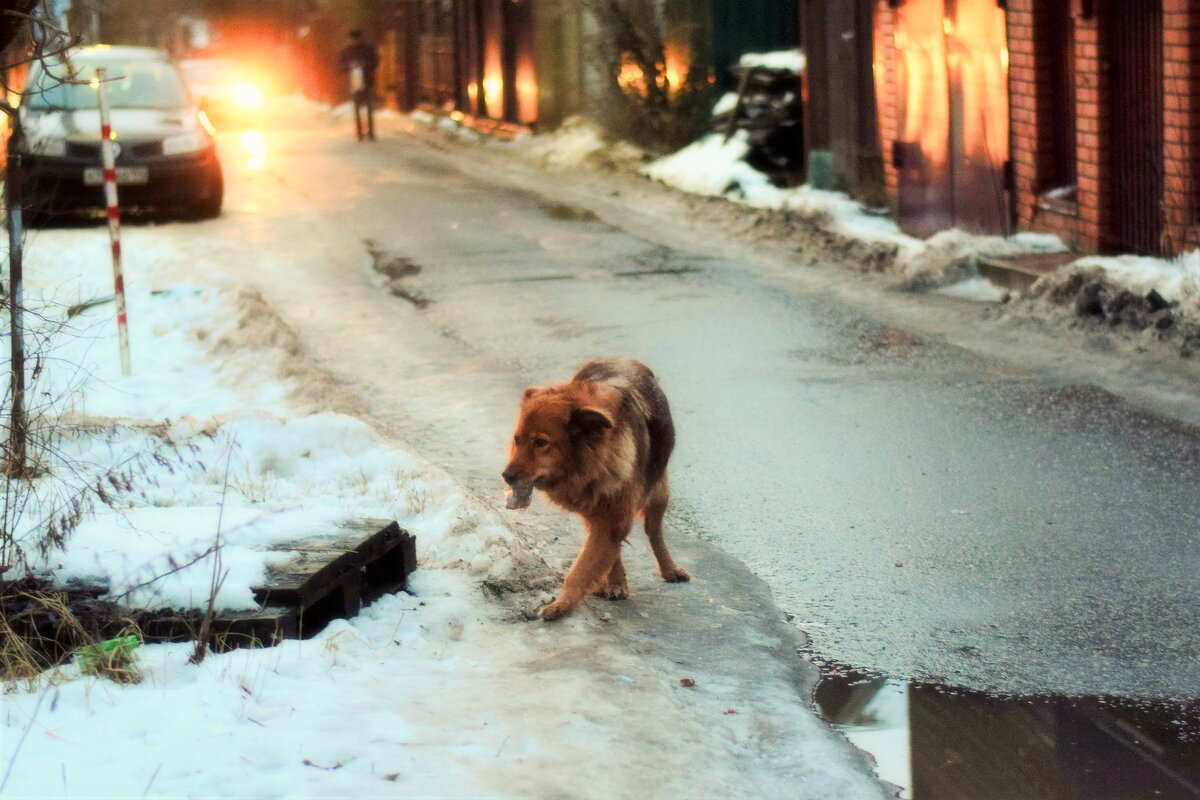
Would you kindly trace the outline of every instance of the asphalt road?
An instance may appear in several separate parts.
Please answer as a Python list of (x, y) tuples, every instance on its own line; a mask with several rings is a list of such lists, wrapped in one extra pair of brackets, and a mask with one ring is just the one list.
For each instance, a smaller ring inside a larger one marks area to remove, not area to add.
[[(685, 542), (684, 566), (701, 577), (711, 568), (735, 573), (710, 545), (739, 561), (771, 588), (753, 599), (765, 617), (790, 616), (820, 657), (887, 674), (1003, 691), (1108, 694), (1158, 698), (1200, 696), (1200, 437), (1194, 428), (1152, 414), (1082, 380), (952, 343), (971, 338), (978, 314), (919, 296), (885, 296), (878, 308), (905, 307), (903, 327), (869, 302), (844, 300), (856, 276), (808, 269), (804, 280), (791, 280), (736, 243), (716, 248), (668, 214), (653, 219), (609, 193), (581, 193), (563, 172), (502, 179), (468, 148), (430, 146), (425, 137), (386, 136), (372, 145), (357, 145), (348, 131), (296, 126), (270, 132), (266, 168), (255, 173), (230, 163), (229, 214), (217, 223), (271, 256), (250, 275), (315, 356), (370, 404), (373, 416), (481, 496), (499, 499), (501, 470), (521, 388), (566, 379), (580, 363), (600, 355), (631, 355), (653, 367), (671, 400), (680, 435), (671, 471), (675, 500), (667, 521), (668, 541)], [(517, 521), (534, 539), (561, 539), (557, 553), (572, 555), (579, 523), (542, 505)], [(1091, 356), (1066, 344), (1053, 355), (1075, 377), (1089, 374)], [(649, 584), (649, 560), (634, 568), (634, 590)]]

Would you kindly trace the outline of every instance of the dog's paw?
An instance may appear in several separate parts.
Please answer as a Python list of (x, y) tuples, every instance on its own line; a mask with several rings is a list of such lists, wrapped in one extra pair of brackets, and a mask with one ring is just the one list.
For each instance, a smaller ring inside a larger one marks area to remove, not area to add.
[(560, 602), (556, 601), (547, 606), (542, 612), (542, 618), (547, 621), (553, 621), (561, 618), (570, 613), (572, 609)]
[(623, 600), (629, 597), (628, 585), (605, 585), (594, 592), (595, 595), (608, 600)]
[(663, 570), (662, 575), (663, 579), (668, 582), (688, 582), (692, 579), (690, 573), (686, 570), (676, 565), (676, 566), (668, 570)]

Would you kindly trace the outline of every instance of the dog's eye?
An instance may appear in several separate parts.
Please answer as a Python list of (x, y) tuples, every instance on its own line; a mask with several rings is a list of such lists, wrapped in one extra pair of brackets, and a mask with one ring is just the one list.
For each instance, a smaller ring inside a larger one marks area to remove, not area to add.
[(549, 440), (542, 438), (538, 438), (534, 440), (533, 444), (535, 448), (544, 448), (549, 444)]

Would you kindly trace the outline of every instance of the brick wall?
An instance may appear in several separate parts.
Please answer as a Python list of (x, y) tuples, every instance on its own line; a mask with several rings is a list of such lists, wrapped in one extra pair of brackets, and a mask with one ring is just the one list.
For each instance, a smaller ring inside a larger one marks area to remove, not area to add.
[[(1055, 187), (1047, 175), (1054, 173), (1053, 121), (1055, 97), (1049, 65), (1057, 55), (1046, 36), (1049, 3), (1067, 3), (1071, 0), (1008, 0), (1007, 9), (1014, 210), (1019, 229), (1056, 233), (1077, 249), (1094, 252), (1103, 246), (1110, 205), (1109, 153), (1106, 130), (1109, 118), (1103, 68), (1105, 62), (1099, 17), (1104, 3), (1096, 2), (1097, 12), (1090, 18), (1072, 18), (1074, 43), (1075, 195), (1051, 200), (1042, 194)], [(1170, 253), (1200, 247), (1200, 3), (1195, 0), (1151, 0), (1163, 3), (1163, 250)], [(900, 136), (897, 88), (901, 77), (894, 37), (897, 12), (884, 0), (876, 2), (875, 52), (880, 136), (888, 192), (895, 198), (898, 189), (897, 174), (891, 163), (892, 142)]]
[[(1036, 61), (1033, 33), (1035, 21), (1032, 0), (1009, 0), (1007, 17), (1010, 59), (1009, 78), (1010, 104), (1013, 109), (1037, 110), (1039, 96), (1038, 77), (1034, 65)], [(1039, 153), (1045, 149), (1040, 146), (1039, 127), (1035, 121), (1013, 113), (1011, 120), (1011, 158), (1017, 197), (1016, 208), (1017, 224), (1027, 229), (1037, 224), (1038, 209), (1034, 199), (1039, 189)]]
[[(1108, 175), (1107, 100), (1102, 77), (1104, 61), (1098, 14), (1089, 19), (1074, 19), (1075, 60), (1076, 164), (1077, 192), (1073, 202), (1052, 202), (1039, 195), (1048, 188), (1040, 179), (1049, 145), (1048, 66), (1051, 56), (1036, 33), (1045, 22), (1044, 0), (1008, 0), (1009, 45), (1016, 214), (1019, 228), (1057, 233), (1076, 248), (1087, 251), (1101, 249), (1110, 212), (1108, 199), (1112, 188)], [(1163, 3), (1163, 211), (1163, 250), (1172, 253), (1200, 246), (1200, 85), (1200, 6), (1193, 0), (1158, 0)]]
[(1101, 226), (1107, 209), (1102, 188), (1102, 180), (1108, 152), (1102, 132), (1107, 103), (1100, 81), (1101, 67), (1100, 37), (1098, 19), (1094, 18), (1075, 20), (1076, 158), (1078, 220), (1075, 226), (1074, 246), (1084, 250), (1099, 250), (1102, 237)]
[(1052, 169), (1053, 110), (1052, 77), (1048, 66), (1055, 54), (1045, 32), (1049, 23), (1046, 5), (1038, 0), (1008, 0), (1009, 85), (1012, 114), (1012, 159), (1015, 195), (1014, 204), (1018, 228), (1059, 234), (1070, 246), (1091, 251), (1099, 246), (1099, 223), (1101, 210), (1100, 175), (1102, 169), (1101, 128), (1103, 105), (1098, 82), (1098, 33), (1095, 21), (1075, 20), (1075, 172), (1077, 191), (1075, 195), (1053, 200), (1043, 197), (1042, 192), (1056, 188), (1046, 176)]
[(875, 62), (874, 66), (877, 92), (877, 109), (879, 116), (879, 131), (886, 189), (893, 202), (898, 193), (898, 173), (893, 165), (892, 152), (892, 143), (899, 138), (899, 111), (897, 101), (897, 54), (894, 42), (896, 12), (888, 6), (887, 0), (877, 0), (874, 45)]
[(1163, 0), (1164, 112), (1164, 243), (1173, 250), (1194, 249), (1200, 242), (1196, 225), (1200, 218), (1200, 10), (1194, 0)]

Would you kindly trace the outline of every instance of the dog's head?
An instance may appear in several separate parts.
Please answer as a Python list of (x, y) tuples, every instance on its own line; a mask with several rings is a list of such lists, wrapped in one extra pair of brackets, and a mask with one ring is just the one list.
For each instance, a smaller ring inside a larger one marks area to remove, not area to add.
[(588, 445), (598, 443), (614, 426), (615, 393), (585, 384), (569, 384), (564, 386), (526, 389), (520, 409), (517, 425), (510, 447), (510, 459), (502, 475), (507, 485), (517, 488), (549, 489), (578, 470), (581, 451)]

